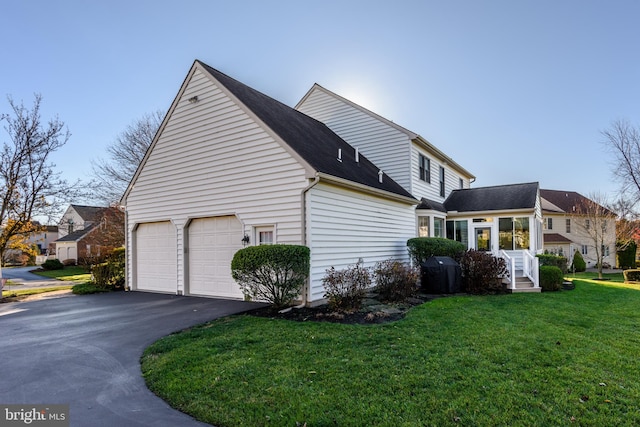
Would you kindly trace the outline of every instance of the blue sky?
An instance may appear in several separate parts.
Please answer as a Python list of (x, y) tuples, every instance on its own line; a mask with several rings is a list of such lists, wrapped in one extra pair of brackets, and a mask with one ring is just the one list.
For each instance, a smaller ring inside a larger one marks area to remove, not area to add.
[(0, 14), (0, 111), (7, 112), (6, 94), (30, 106), (35, 92), (43, 95), (43, 117), (57, 114), (73, 134), (68, 144), (54, 156), (59, 170), (71, 180), (89, 176), (91, 159), (105, 156), (105, 147), (132, 121), (151, 111), (168, 109), (195, 58), (293, 107), (315, 82), (425, 137), (477, 177), (474, 187), (536, 181), (544, 188), (577, 191), (587, 196), (596, 190), (612, 196), (618, 186), (612, 182), (611, 157), (604, 149), (600, 132), (618, 118), (636, 123), (640, 112), (639, 1), (554, 0), (340, 1), (217, 1), (213, 0), (149, 1), (21, 1), (3, 2)]

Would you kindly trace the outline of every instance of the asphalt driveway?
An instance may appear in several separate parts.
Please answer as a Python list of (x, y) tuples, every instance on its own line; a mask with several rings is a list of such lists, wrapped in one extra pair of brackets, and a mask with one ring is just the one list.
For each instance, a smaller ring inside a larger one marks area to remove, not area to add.
[(0, 404), (70, 404), (69, 418), (71, 426), (201, 426), (205, 425), (171, 408), (147, 389), (141, 375), (139, 360), (144, 349), (158, 338), (179, 330), (220, 317), (245, 311), (260, 306), (247, 302), (133, 292), (122, 292), (109, 294), (53, 298), (36, 301), (0, 304)]

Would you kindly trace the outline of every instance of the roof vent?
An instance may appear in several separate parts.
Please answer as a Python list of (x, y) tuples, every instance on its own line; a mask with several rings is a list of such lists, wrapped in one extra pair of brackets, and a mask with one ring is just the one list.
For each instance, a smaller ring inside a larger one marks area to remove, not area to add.
[(338, 151), (338, 155), (337, 160), (340, 162), (342, 162), (342, 151), (339, 147)]
[(355, 151), (355, 159), (356, 163), (359, 163), (359, 150), (356, 146)]
[(378, 175), (379, 184), (380, 183), (384, 182), (383, 181), (383, 174), (384, 174), (382, 170), (379, 170)]

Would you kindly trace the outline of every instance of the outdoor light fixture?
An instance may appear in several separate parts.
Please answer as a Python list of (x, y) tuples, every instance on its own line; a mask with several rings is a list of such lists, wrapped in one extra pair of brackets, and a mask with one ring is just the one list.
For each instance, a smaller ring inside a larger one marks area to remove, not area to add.
[(198, 101), (198, 96), (194, 96), (190, 98), (189, 97), (188, 101), (193, 104), (197, 103)]
[(246, 233), (242, 239), (242, 243), (244, 247), (245, 246), (249, 244), (250, 240), (249, 236)]

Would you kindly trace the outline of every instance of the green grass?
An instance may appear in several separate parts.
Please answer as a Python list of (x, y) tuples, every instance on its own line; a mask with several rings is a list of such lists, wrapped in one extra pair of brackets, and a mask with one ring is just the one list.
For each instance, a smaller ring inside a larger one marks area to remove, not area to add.
[(2, 297), (15, 297), (33, 295), (55, 291), (71, 289), (73, 287), (70, 285), (63, 286), (52, 287), (40, 288), (36, 288), (20, 290), (4, 290), (2, 293)]
[(89, 281), (91, 278), (91, 274), (87, 272), (85, 268), (80, 266), (67, 266), (60, 270), (37, 271), (33, 271), (33, 273), (46, 277), (53, 278), (64, 281)]
[(147, 349), (142, 358), (142, 369), (149, 388), (176, 408), (217, 426), (293, 426), (306, 423), (310, 426), (444, 426), (449, 425), (482, 426), (580, 425), (585, 426), (620, 425), (640, 425), (640, 364), (636, 361), (640, 352), (640, 292), (607, 283), (576, 282), (576, 290), (551, 293), (452, 297), (435, 300), (413, 309), (403, 321), (381, 325), (351, 325), (275, 320), (244, 315), (221, 319), (160, 340)]

